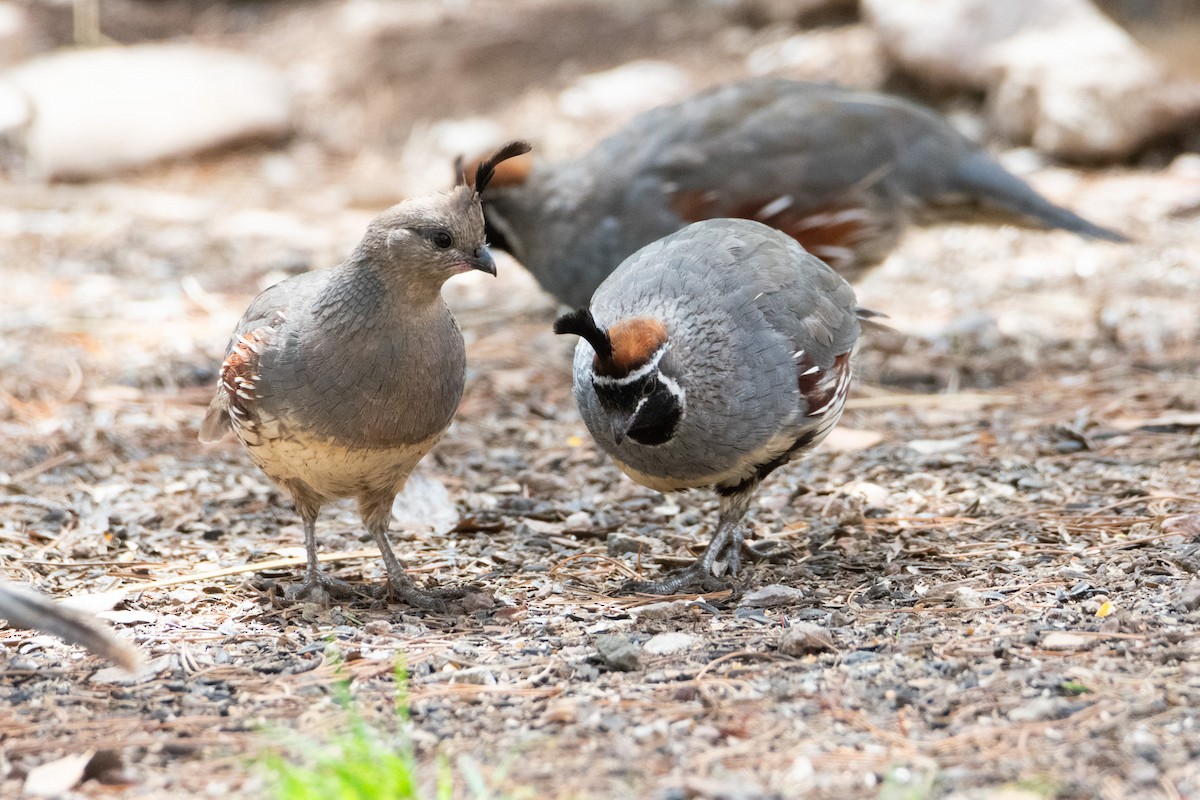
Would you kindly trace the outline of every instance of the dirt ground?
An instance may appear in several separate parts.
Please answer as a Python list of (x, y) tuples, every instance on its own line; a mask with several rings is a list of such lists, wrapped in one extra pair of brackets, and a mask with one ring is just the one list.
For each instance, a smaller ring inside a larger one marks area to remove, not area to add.
[[(300, 519), (233, 441), (202, 447), (195, 437), (229, 331), (255, 292), (287, 274), (336, 263), (391, 194), (436, 188), (450, 170), (431, 133), (438, 118), (479, 115), (561, 152), (582, 147), (620, 119), (572, 120), (554, 111), (553, 94), (577, 75), (649, 54), (681, 66), (698, 85), (740, 75), (736, 54), (774, 29), (735, 29), (713, 10), (593, 49), (555, 70), (530, 59), (526, 75), (492, 74), (510, 95), (452, 91), (469, 59), (446, 59), (447, 109), (417, 117), (407, 132), (377, 127), (409, 107), (332, 87), (306, 94), (300, 134), (275, 148), (251, 147), (88, 184), (0, 183), (0, 556), (4, 576), (59, 596), (82, 595), (151, 660), (134, 678), (43, 635), (0, 630), (0, 797), (17, 797), (31, 767), (94, 750), (114, 750), (120, 763), (73, 791), (88, 798), (263, 797), (252, 757), (272, 745), (279, 726), (320, 738), (340, 723), (330, 686), (345, 675), (368, 716), (391, 708), (395, 660), (407, 664), (413, 744), (431, 779), (439, 757), (469, 758), (496, 794), (540, 798), (980, 797), (1200, 798), (1200, 333), (1200, 162), (1195, 154), (1095, 172), (1047, 166), (1021, 153), (1005, 155), (1050, 197), (1137, 238), (1127, 247), (1081, 241), (1067, 234), (959, 224), (914, 230), (893, 257), (858, 286), (861, 304), (888, 314), (892, 331), (870, 331), (859, 348), (857, 385), (839, 433), (811, 457), (771, 476), (749, 515), (753, 538), (776, 541), (780, 557), (754, 565), (731, 592), (663, 599), (621, 596), (623, 579), (677, 567), (704, 545), (715, 521), (715, 501), (703, 493), (664, 497), (629, 482), (591, 443), (570, 396), (570, 341), (549, 331), (556, 307), (512, 260), (500, 261), (500, 277), (455, 279), (446, 291), (468, 341), (468, 385), (456, 422), (423, 469), (447, 488), (459, 523), (436, 534), (394, 524), (395, 549), (421, 581), (478, 583), (490, 593), (441, 615), (368, 600), (329, 609), (283, 603), (278, 588), (298, 577), (303, 558)], [(196, 39), (326, 66), (346, 53), (316, 34), (363, 3), (241, 5), (187, 20)], [(349, 503), (325, 509), (318, 531), (338, 577), (378, 584), (384, 573)], [(385, 81), (393, 95), (403, 89), (403, 62)]]

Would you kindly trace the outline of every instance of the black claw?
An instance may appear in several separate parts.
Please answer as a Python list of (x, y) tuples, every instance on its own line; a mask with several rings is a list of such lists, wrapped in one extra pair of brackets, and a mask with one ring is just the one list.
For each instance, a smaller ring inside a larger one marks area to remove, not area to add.
[(325, 607), (329, 606), (334, 599), (342, 600), (355, 598), (359, 596), (357, 588), (348, 582), (333, 578), (323, 573), (318, 573), (314, 576), (310, 575), (301, 582), (287, 586), (284, 590), (284, 597), (291, 602), (303, 601), (312, 602)]
[(394, 598), (414, 607), (445, 614), (450, 609), (445, 601), (459, 600), (472, 593), (481, 591), (480, 587), (473, 584), (448, 587), (436, 587), (426, 590), (420, 589), (410, 583), (401, 583), (392, 582), (390, 588)]

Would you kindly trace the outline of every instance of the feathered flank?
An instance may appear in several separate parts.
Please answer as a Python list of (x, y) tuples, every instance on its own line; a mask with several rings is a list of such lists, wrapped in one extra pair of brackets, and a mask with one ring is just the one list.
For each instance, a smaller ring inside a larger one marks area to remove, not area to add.
[(598, 326), (588, 308), (581, 308), (575, 311), (564, 314), (555, 321), (553, 329), (556, 334), (575, 334), (586, 340), (601, 359), (611, 359), (613, 352), (611, 341), (606, 331)]
[(474, 185), (476, 193), (481, 194), (491, 180), (498, 164), (515, 157), (527, 153), (531, 150), (531, 146), (525, 141), (517, 140), (504, 145), (488, 158), (480, 162), (476, 170)]

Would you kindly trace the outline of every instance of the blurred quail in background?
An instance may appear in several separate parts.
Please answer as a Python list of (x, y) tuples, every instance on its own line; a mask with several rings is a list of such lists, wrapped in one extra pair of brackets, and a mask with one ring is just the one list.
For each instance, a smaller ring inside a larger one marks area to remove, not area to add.
[(119, 638), (106, 626), (93, 616), (60, 604), (45, 596), (0, 582), (0, 618), (12, 627), (38, 630), (55, 636), (66, 642), (78, 645), (130, 671), (136, 670), (141, 663), (141, 656), (133, 646)]
[(928, 108), (888, 95), (773, 79), (758, 79), (707, 90), (684, 101), (646, 111), (577, 159), (554, 163), (535, 163), (526, 157), (504, 165), (483, 203), (489, 241), (521, 262), (548, 292), (567, 305), (582, 306), (608, 274), (635, 250), (694, 221), (723, 217), (754, 219), (785, 232), (853, 282), (895, 248), (910, 218), (995, 214), (1003, 220), (1071, 231), (1090, 238), (1124, 242), (1125, 236), (1094, 224), (1046, 200)]
[(574, 361), (574, 392), (583, 419), (598, 445), (635, 481), (661, 492), (710, 487), (720, 496), (720, 521), (708, 547), (696, 564), (662, 580), (631, 583), (630, 590), (662, 594), (718, 585), (713, 564), (724, 559), (730, 573), (737, 575), (744, 545), (740, 523), (760, 482), (771, 472), (817, 446), (842, 415), (851, 378), (851, 354), (860, 330), (854, 291), (841, 276), (786, 235), (760, 223), (736, 218), (697, 222), (636, 252), (602, 283), (588, 307), (558, 318), (554, 332), (580, 335)]
[(331, 595), (350, 594), (350, 586), (323, 573), (318, 563), (315, 524), (321, 505), (338, 498), (356, 497), (361, 518), (379, 547), (394, 595), (414, 606), (437, 609), (455, 591), (428, 592), (415, 587), (386, 539), (392, 503), (418, 462), (444, 434), (458, 406), (464, 385), (465, 352), (462, 335), (440, 292), (445, 280), (470, 269), (495, 274), (495, 264), (486, 247), (480, 197), (498, 164), (529, 149), (523, 142), (512, 142), (478, 165), (472, 189), (465, 182), (448, 192), (401, 202), (372, 221), (354, 253), (337, 268), (298, 275), (266, 289), (253, 301), (235, 330), (221, 368), (217, 390), (201, 427), (200, 440), (217, 441), (231, 427), (261, 470), (290, 494), (304, 523), (307, 575), (293, 594), (326, 603)]

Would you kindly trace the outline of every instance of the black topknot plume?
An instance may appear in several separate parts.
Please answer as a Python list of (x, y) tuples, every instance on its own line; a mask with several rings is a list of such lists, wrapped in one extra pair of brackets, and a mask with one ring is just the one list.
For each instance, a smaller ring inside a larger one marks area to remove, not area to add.
[(563, 315), (556, 320), (553, 326), (554, 334), (575, 334), (588, 341), (598, 356), (602, 359), (608, 359), (612, 357), (612, 346), (607, 332), (596, 323), (589, 309), (582, 308)]
[[(511, 158), (527, 153), (531, 150), (531, 146), (525, 141), (517, 140), (504, 145), (488, 158), (480, 162), (476, 170), (474, 187), (477, 194), (481, 194), (493, 177), (497, 165)], [(459, 161), (457, 167), (464, 183), (466, 177)]]

